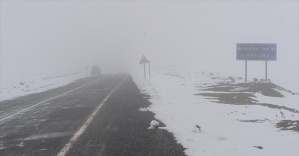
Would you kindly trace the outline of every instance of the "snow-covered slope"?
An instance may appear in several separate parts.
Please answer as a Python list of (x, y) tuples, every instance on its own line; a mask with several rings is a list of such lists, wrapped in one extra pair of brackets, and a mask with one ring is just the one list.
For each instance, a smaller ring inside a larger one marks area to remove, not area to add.
[[(267, 155), (276, 156), (284, 155), (293, 156), (298, 156), (299, 152), (299, 142), (298, 138), (299, 126), (299, 117), (298, 94), (285, 89), (279, 88), (270, 83), (259, 82), (255, 83), (250, 82), (244, 83), (242, 77), (225, 76), (218, 73), (196, 70), (190, 70), (190, 68), (169, 68), (169, 69), (154, 71), (149, 80), (144, 80), (142, 76), (138, 75), (133, 76), (136, 83), (142, 92), (151, 96), (149, 108), (142, 108), (143, 111), (148, 110), (154, 112), (156, 118), (166, 124), (165, 129), (173, 133), (178, 141), (186, 148), (186, 154), (192, 156), (202, 155), (205, 156), (218, 156), (222, 155), (237, 156)], [(200, 131), (193, 130), (199, 125)]]

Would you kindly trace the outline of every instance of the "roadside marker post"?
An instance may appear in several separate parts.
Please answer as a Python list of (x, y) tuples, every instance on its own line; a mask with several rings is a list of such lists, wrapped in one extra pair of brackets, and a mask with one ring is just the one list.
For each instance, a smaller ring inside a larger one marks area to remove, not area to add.
[(265, 81), (269, 80), (268, 79), (268, 73), (267, 75), (268, 70), (267, 63), (269, 61), (276, 61), (277, 59), (277, 44), (275, 43), (237, 43), (236, 50), (237, 53), (236, 58), (238, 60), (245, 60), (245, 82), (247, 82), (247, 61), (251, 60), (256, 61), (265, 61)]
[(267, 59), (265, 62), (265, 80), (267, 80)]
[[(146, 73), (145, 64), (148, 63), (149, 63), (149, 62), (144, 55), (143, 55), (139, 63), (139, 64), (143, 64), (144, 66), (144, 79), (146, 79)], [(149, 74), (150, 74), (150, 73), (149, 72)]]
[(146, 75), (145, 68), (145, 63), (144, 65), (144, 79), (146, 79)]
[(245, 82), (247, 82), (247, 60), (245, 60)]
[(151, 71), (150, 66), (150, 60), (148, 60), (149, 66), (149, 79), (150, 77), (150, 69)]

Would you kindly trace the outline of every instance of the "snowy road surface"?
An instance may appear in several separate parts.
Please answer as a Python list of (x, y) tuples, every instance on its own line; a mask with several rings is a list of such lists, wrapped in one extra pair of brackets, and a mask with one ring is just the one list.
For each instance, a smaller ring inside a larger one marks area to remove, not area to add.
[[(184, 155), (184, 150), (182, 146), (176, 143), (172, 134), (162, 129), (148, 129), (152, 120), (155, 120), (154, 114), (148, 111), (139, 111), (140, 108), (146, 107), (150, 104), (147, 100), (147, 96), (140, 93), (135, 84), (129, 76), (125, 75), (106, 75), (101, 77), (90, 77), (79, 80), (66, 86), (44, 92), (21, 97), (13, 100), (3, 101), (0, 104), (0, 155), (12, 156), (19, 155), (35, 155), (50, 156), (59, 154), (76, 155)], [(79, 134), (74, 142), (70, 139)], [(166, 126), (161, 122), (159, 126)], [(64, 152), (66, 145), (68, 150)]]

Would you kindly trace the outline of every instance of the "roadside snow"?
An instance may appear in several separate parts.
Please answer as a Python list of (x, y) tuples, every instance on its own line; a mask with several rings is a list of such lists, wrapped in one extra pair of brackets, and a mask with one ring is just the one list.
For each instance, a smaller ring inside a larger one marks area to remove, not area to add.
[[(260, 93), (254, 93), (252, 99), (259, 102), (255, 105), (233, 104), (224, 104), (213, 98), (209, 98), (194, 94), (203, 93), (211, 93), (211, 91), (203, 91), (199, 89), (223, 82), (231, 82), (230, 78), (224, 76), (219, 73), (212, 73), (205, 71), (200, 71), (185, 69), (166, 69), (152, 72), (150, 80), (144, 80), (142, 76), (133, 74), (134, 80), (142, 92), (151, 96), (150, 102), (153, 104), (146, 109), (155, 113), (155, 118), (166, 124), (166, 129), (174, 134), (176, 139), (186, 148), (185, 154), (192, 156), (202, 155), (205, 156), (218, 156), (222, 155), (237, 156), (267, 155), (276, 156), (284, 155), (293, 156), (298, 156), (299, 152), (299, 137), (298, 132), (289, 130), (285, 131), (276, 127), (277, 123), (283, 120), (299, 121), (299, 114), (284, 109), (280, 109), (279, 106), (284, 106), (294, 109), (299, 110), (298, 101), (298, 95), (292, 95), (286, 92), (280, 92), (286, 97), (282, 98), (265, 96)], [(264, 105), (258, 105), (261, 103), (266, 103), (279, 107), (274, 109)], [(247, 89), (240, 87), (232, 89), (238, 92)], [(242, 79), (234, 78), (236, 83), (244, 81)], [(200, 131), (195, 129), (195, 125), (200, 126)], [(297, 126), (294, 122), (293, 126)]]
[(0, 90), (0, 101), (2, 101), (22, 96), (26, 95), (45, 91), (62, 86), (63, 86), (81, 78), (86, 77), (87, 73), (79, 72), (77, 73), (66, 74), (54, 76), (41, 77), (40, 75), (34, 74), (29, 74), (25, 76), (23, 75), (14, 79), (6, 79), (1, 81)]

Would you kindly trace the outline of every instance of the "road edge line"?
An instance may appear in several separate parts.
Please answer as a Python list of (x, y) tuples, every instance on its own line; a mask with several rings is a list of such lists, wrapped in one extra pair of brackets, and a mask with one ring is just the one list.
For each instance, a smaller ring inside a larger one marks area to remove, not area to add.
[(96, 108), (90, 116), (88, 116), (88, 117), (84, 123), (80, 128), (78, 128), (76, 132), (73, 136), (68, 142), (60, 151), (57, 155), (58, 156), (65, 156), (68, 152), (72, 146), (76, 141), (86, 130), (93, 120), (95, 116), (110, 97), (119, 86), (127, 79), (128, 75), (126, 75), (122, 81), (114, 88), (113, 89), (105, 98)]

